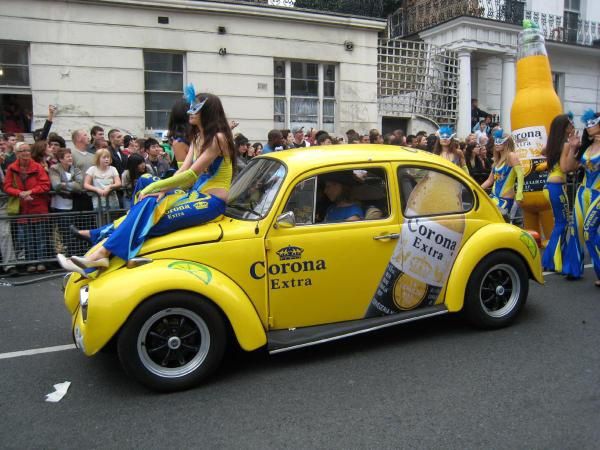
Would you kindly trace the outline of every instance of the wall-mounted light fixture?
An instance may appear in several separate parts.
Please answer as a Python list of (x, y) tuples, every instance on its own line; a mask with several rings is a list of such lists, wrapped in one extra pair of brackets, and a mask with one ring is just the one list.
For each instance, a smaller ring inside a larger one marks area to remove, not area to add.
[(220, 54), (218, 55), (224, 56), (228, 53), (227, 52), (226, 48), (222, 47), (224, 48), (220, 48), (218, 52)]
[(348, 51), (353, 51), (354, 45), (355, 44), (351, 41), (345, 41), (344, 44), (345, 50)]
[(218, 34), (226, 34), (226, 28), (223, 26), (218, 26)]

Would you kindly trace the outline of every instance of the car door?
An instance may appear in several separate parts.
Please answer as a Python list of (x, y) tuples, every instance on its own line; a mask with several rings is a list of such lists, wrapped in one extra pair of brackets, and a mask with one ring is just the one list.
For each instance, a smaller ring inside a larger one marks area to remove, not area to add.
[[(269, 231), (266, 238), (267, 264), (255, 275), (268, 277), (269, 307), (270, 322), (273, 329), (300, 327), (358, 319), (363, 317), (394, 249), (400, 232), (397, 196), (390, 195), (397, 190), (389, 163), (340, 166), (307, 174), (292, 184), (278, 213), (280, 218), (293, 212), (294, 222), (280, 219)], [(338, 205), (332, 204), (328, 207), (323, 192), (323, 180), (333, 172), (345, 172), (355, 179), (352, 191), (365, 215), (358, 220), (331, 222), (323, 221)]]
[(439, 167), (419, 165), (399, 165), (396, 170), (401, 202), (402, 221), (400, 245), (396, 252), (402, 254), (398, 277), (394, 282), (395, 302), (396, 312), (408, 311), (420, 307), (427, 307), (442, 303), (444, 291), (451, 269), (462, 246), (469, 236), (483, 224), (478, 221), (468, 219), (468, 214), (475, 206), (475, 196), (468, 184), (451, 172)]

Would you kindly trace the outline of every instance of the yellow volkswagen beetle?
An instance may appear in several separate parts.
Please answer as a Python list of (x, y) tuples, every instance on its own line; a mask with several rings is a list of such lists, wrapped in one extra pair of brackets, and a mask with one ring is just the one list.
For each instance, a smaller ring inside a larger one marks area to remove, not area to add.
[(527, 301), (529, 278), (542, 283), (540, 256), (534, 239), (521, 229), (507, 223), (485, 193), (467, 174), (440, 157), (406, 148), (374, 145), (339, 146), (282, 151), (253, 159), (232, 185), (227, 209), (223, 219), (146, 241), (138, 257), (128, 262), (113, 257), (108, 268), (93, 280), (70, 273), (65, 286), (65, 303), (73, 318), (73, 337), (79, 349), (91, 356), (113, 342), (125, 371), (152, 389), (167, 391), (185, 389), (201, 382), (218, 367), (229, 339), (235, 341), (248, 352), (265, 346), (274, 354), (429, 317), (462, 311), (477, 326), (496, 328), (510, 324)]

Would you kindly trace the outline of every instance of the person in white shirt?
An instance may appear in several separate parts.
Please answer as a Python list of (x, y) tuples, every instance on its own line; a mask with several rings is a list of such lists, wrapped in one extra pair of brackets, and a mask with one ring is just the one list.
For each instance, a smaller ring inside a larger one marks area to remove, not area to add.
[(87, 169), (83, 187), (87, 190), (96, 194), (92, 199), (95, 211), (101, 207), (104, 209), (119, 209), (119, 201), (115, 189), (121, 188), (121, 180), (116, 168), (110, 164), (112, 161), (109, 149), (100, 149), (95, 153), (94, 158), (95, 165)]

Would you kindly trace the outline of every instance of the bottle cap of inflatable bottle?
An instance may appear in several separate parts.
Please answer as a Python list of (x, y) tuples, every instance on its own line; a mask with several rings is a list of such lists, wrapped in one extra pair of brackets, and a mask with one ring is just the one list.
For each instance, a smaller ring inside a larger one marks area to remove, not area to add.
[(547, 57), (547, 53), (545, 47), (545, 39), (538, 26), (536, 23), (529, 20), (523, 20), (523, 30), (519, 33), (518, 40), (518, 53), (517, 58), (519, 59), (530, 56), (542, 55)]

